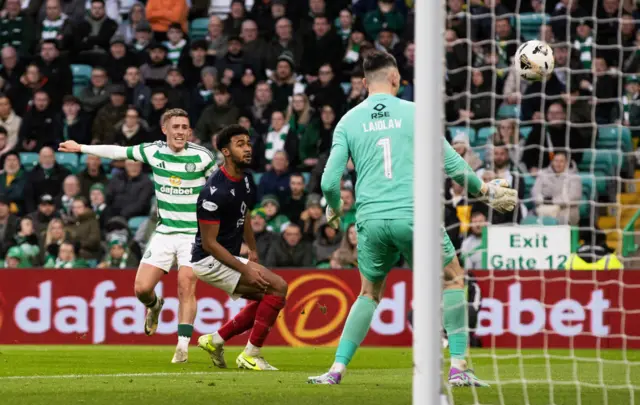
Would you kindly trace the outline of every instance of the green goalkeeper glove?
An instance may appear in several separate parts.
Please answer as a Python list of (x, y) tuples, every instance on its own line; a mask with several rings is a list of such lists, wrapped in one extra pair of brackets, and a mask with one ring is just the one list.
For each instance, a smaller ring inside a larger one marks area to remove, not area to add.
[(513, 211), (518, 201), (516, 190), (510, 188), (508, 182), (503, 179), (496, 179), (483, 185), (481, 192), (484, 198), (484, 202), (488, 204), (493, 209), (501, 213)]
[(338, 211), (334, 211), (328, 204), (325, 211), (325, 215), (327, 220), (327, 224), (334, 229), (338, 229), (340, 225), (340, 219), (343, 214), (343, 209), (344, 203), (342, 199), (340, 201), (340, 207)]

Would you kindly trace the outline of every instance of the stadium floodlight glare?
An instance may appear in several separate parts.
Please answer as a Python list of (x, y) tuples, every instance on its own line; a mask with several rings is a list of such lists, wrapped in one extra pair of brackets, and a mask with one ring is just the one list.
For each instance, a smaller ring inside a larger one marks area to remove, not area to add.
[(414, 188), (415, 201), (414, 224), (413, 300), (414, 315), (413, 344), (413, 405), (436, 404), (440, 402), (439, 393), (442, 382), (440, 352), (440, 328), (441, 272), (440, 229), (442, 216), (441, 209), (441, 194), (432, 190), (440, 190), (442, 182), (442, 154), (443, 108), (444, 14), (443, 2), (438, 1), (433, 4), (426, 2), (416, 5), (415, 38), (416, 46), (415, 93), (416, 108), (414, 146), (415, 165)]

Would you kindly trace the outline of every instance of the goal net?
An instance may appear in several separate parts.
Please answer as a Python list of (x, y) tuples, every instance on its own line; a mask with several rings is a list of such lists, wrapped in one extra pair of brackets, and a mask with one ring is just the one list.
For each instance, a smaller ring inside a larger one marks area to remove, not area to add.
[[(640, 133), (640, 9), (634, 0), (447, 0), (446, 6), (445, 59), (445, 118), (447, 139), (485, 181), (503, 177), (518, 191), (521, 202), (513, 213), (500, 214), (477, 202), (448, 178), (444, 186), (445, 225), (463, 266), (471, 271), (467, 281), (472, 345), (470, 359), (477, 375), (491, 384), (491, 389), (449, 390), (451, 404), (640, 404), (640, 326), (640, 278), (636, 232), (640, 208), (640, 171), (636, 171), (636, 150)], [(554, 51), (555, 67), (553, 75), (543, 82), (527, 83), (514, 73), (512, 58), (522, 42), (535, 39), (550, 43)]]

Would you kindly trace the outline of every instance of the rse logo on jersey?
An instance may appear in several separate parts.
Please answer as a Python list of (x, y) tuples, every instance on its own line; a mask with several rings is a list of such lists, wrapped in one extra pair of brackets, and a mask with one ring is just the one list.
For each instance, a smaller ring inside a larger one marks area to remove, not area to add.
[(378, 119), (388, 117), (391, 115), (388, 111), (383, 111), (386, 107), (383, 103), (378, 103), (377, 105), (372, 108), (377, 112), (371, 114), (371, 119)]

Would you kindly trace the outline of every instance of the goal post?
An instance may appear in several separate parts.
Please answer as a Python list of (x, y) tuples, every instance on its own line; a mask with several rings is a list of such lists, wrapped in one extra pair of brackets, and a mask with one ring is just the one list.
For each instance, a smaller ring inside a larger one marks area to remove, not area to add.
[(415, 90), (416, 109), (414, 143), (415, 195), (413, 285), (414, 326), (413, 331), (413, 405), (438, 404), (440, 400), (439, 395), (442, 380), (441, 376), (440, 331), (441, 266), (440, 229), (442, 217), (441, 210), (442, 160), (443, 103), (444, 59), (444, 5), (438, 0), (432, 4), (426, 1), (416, 5), (415, 33), (416, 49)]

